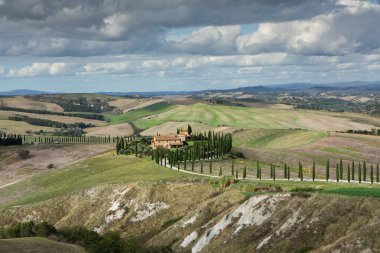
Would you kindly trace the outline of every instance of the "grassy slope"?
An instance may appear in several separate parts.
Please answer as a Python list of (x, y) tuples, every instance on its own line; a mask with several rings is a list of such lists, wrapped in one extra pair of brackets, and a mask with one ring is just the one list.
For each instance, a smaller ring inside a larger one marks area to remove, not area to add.
[[(253, 108), (226, 106), (199, 104), (185, 106), (181, 106), (151, 117), (147, 119), (142, 119), (143, 115), (134, 115), (134, 117), (129, 117), (128, 120), (133, 121), (138, 128), (145, 129), (170, 121), (189, 121), (200, 122), (215, 127), (221, 125), (233, 126), (245, 128), (283, 129), (294, 128), (334, 130), (354, 128), (367, 128), (369, 127), (358, 123), (354, 123), (350, 120), (360, 121), (362, 124), (369, 123), (380, 122), (379, 119), (368, 116), (362, 115), (353, 118), (351, 114), (342, 114), (341, 118), (336, 117), (337, 115), (326, 112), (298, 110), (280, 110), (261, 108)], [(315, 123), (319, 123), (317, 126)]]
[(239, 146), (251, 148), (275, 149), (280, 148), (285, 148), (298, 147), (315, 142), (327, 136), (327, 133), (323, 132), (315, 131), (301, 130), (267, 129), (253, 129), (251, 130), (245, 130), (234, 134), (234, 146)]
[(112, 183), (124, 183), (134, 181), (152, 181), (174, 179), (178, 179), (189, 176), (186, 174), (180, 173), (166, 169), (160, 166), (155, 165), (149, 158), (137, 158), (133, 156), (114, 156), (112, 152), (102, 155), (91, 158), (67, 168), (49, 172), (34, 177), (26, 181), (20, 182), (0, 190), (0, 198), (15, 194), (20, 194), (23, 196), (13, 202), (2, 204), (5, 206), (19, 205), (28, 204), (49, 199), (66, 194), (93, 187), (98, 185)]
[(122, 114), (110, 117), (110, 124), (118, 124), (128, 122), (132, 122), (142, 118), (148, 116), (165, 112), (175, 108), (175, 106), (171, 105), (169, 102), (165, 101), (163, 102), (162, 102), (147, 106), (143, 108), (134, 110), (127, 113)]
[(49, 127), (32, 125), (25, 122), (18, 122), (10, 120), (1, 120), (0, 118), (0, 131), (8, 133), (22, 134), (26, 134), (26, 131), (30, 130), (33, 132), (37, 132), (41, 130), (45, 132), (54, 132), (55, 128)]
[(58, 242), (42, 238), (34, 237), (29, 238), (5, 239), (0, 240), (0, 252), (19, 253), (85, 253), (86, 251), (82, 247), (75, 245)]

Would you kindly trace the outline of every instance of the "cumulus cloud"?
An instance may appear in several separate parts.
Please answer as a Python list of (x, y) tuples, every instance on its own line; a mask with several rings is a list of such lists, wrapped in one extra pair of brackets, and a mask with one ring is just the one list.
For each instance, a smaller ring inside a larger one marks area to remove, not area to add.
[(58, 62), (54, 63), (33, 63), (32, 65), (20, 68), (21, 69), (15, 69), (13, 68), (9, 70), (8, 75), (10, 77), (31, 77), (39, 75), (49, 75), (54, 76), (63, 73), (67, 67), (67, 64), (62, 62)]
[[(199, 1), (177, 0), (142, 0), (138, 1), (132, 0), (69, 0), (65, 1), (55, 0), (32, 0), (28, 1), (16, 0), (4, 0), (0, 7), (0, 37), (12, 42), (0, 45), (0, 54), (7, 55), (46, 55), (50, 56), (69, 55), (76, 56), (110, 54), (125, 52), (160, 51), (171, 45), (165, 45), (165, 34), (169, 29), (186, 27), (221, 26), (239, 25), (239, 24), (300, 19), (307, 19), (339, 7), (333, 0), (322, 0), (317, 2), (310, 0), (292, 0), (288, 1), (270, 0), (244, 0), (240, 1), (226, 0), (221, 3), (211, 0)], [(183, 46), (185, 50), (200, 52), (202, 46), (193, 41), (186, 40)], [(214, 36), (225, 36), (222, 29), (216, 28), (212, 30)], [(64, 42), (59, 48), (53, 46), (53, 40)], [(102, 43), (110, 41), (118, 41), (123, 43), (114, 43), (107, 47)], [(95, 47), (91, 51), (85, 50), (88, 43)], [(194, 42), (198, 49), (191, 49)], [(205, 28), (201, 33), (213, 28)], [(193, 34), (199, 39), (200, 34)], [(17, 37), (13, 32), (18, 31)]]
[(346, 0), (341, 2), (345, 6), (342, 9), (326, 14), (319, 15), (309, 20), (302, 20), (274, 23), (263, 23), (259, 25), (258, 31), (251, 34), (240, 36), (236, 41), (238, 52), (243, 53), (256, 54), (262, 52), (286, 52), (295, 54), (312, 55), (342, 55), (354, 53), (369, 53), (380, 48), (380, 27), (376, 24), (380, 23), (380, 6), (369, 2)]

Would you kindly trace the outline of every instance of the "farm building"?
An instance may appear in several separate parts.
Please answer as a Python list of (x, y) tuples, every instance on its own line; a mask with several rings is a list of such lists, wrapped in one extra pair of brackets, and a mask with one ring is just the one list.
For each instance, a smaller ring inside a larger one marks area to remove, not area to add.
[(183, 147), (187, 139), (187, 135), (177, 134), (179, 135), (166, 135), (162, 136), (158, 135), (154, 137), (151, 143), (152, 148), (155, 149), (158, 147), (170, 148)]

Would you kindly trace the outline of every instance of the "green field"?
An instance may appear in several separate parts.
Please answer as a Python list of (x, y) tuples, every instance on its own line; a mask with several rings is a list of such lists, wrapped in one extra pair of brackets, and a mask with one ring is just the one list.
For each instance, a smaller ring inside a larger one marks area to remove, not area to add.
[[(167, 107), (162, 111), (158, 110), (152, 111), (152, 107), (146, 113), (143, 109), (117, 116), (112, 121), (114, 124), (127, 121), (133, 121), (138, 128), (143, 129), (147, 129), (166, 122), (187, 121), (203, 123), (214, 127), (221, 126), (233, 126), (241, 128), (283, 129), (296, 128), (315, 130), (343, 130), (359, 128), (364, 130), (374, 126), (365, 124), (379, 120), (370, 116), (361, 115), (354, 117), (350, 114), (342, 114), (342, 118), (327, 112), (299, 110), (282, 110), (261, 108), (225, 106), (201, 104), (194, 104), (192, 105), (173, 107), (175, 108)], [(154, 114), (159, 114), (148, 118), (142, 118)]]
[(9, 253), (84, 253), (86, 252), (82, 247), (75, 245), (53, 241), (48, 239), (36, 237), (32, 237), (28, 238), (6, 239), (0, 239), (0, 252)]
[(86, 189), (99, 185), (117, 183), (126, 183), (136, 181), (142, 181), (147, 182), (152, 181), (178, 179), (189, 177), (189, 175), (170, 170), (154, 164), (149, 158), (137, 158), (133, 156), (114, 156), (112, 152), (106, 154), (93, 157), (84, 161), (68, 167), (54, 171), (50, 171), (34, 177), (28, 180), (17, 183), (0, 190), (0, 199), (15, 194), (20, 195), (19, 199), (6, 203), (2, 203), (2, 206), (23, 205), (45, 200)]
[(110, 122), (110, 124), (117, 124), (129, 122), (133, 122), (139, 119), (156, 114), (162, 113), (170, 110), (175, 108), (177, 107), (173, 105), (166, 101), (164, 101), (152, 105), (146, 106), (146, 107), (130, 111), (126, 113), (118, 115), (112, 116), (109, 118)]
[(251, 148), (274, 149), (287, 148), (298, 147), (312, 143), (317, 141), (329, 135), (325, 132), (319, 131), (297, 130), (271, 129), (252, 129), (250, 130), (245, 130), (234, 134), (233, 145), (235, 146)]

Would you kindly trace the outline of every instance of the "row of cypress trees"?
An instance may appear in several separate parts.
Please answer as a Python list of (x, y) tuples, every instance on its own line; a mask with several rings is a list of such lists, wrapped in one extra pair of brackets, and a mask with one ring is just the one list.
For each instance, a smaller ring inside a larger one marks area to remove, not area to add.
[[(348, 183), (356, 179), (360, 183), (363, 181), (367, 181), (367, 173), (369, 173), (369, 182), (373, 183), (376, 182), (380, 182), (380, 168), (378, 163), (375, 167), (372, 163), (368, 171), (367, 167), (366, 162), (354, 164), (356, 163), (352, 161), (352, 165), (348, 164), (347, 165), (346, 169), (343, 168), (343, 161), (341, 159), (336, 165), (336, 181), (339, 182), (340, 180), (347, 179)], [(269, 169), (269, 174), (271, 179), (276, 180), (277, 175), (276, 170), (279, 167), (271, 163)], [(291, 168), (288, 164), (284, 164), (283, 169), (283, 178), (289, 180), (291, 179), (290, 174)], [(263, 170), (262, 165), (258, 160), (256, 163), (256, 178), (260, 180), (262, 179), (262, 172)], [(304, 169), (303, 165), (300, 161), (298, 164), (298, 179), (303, 182), (304, 179)], [(234, 159), (231, 164), (231, 176), (233, 176), (237, 179), (239, 176), (239, 169), (235, 168), (235, 164)], [(160, 158), (160, 156), (152, 156), (152, 160), (155, 160), (157, 164), (166, 165), (166, 160)], [(311, 171), (311, 177), (314, 182), (316, 178), (316, 164), (313, 160)], [(326, 166), (326, 181), (330, 181), (330, 163), (331, 162), (327, 161)], [(213, 161), (209, 161), (208, 163), (209, 171), (209, 175), (213, 174)], [(205, 173), (204, 166), (205, 166), (203, 161), (201, 161), (200, 166), (200, 173), (203, 174)], [(242, 178), (246, 180), (247, 174), (247, 166), (244, 166)], [(219, 166), (219, 176), (223, 176), (224, 172), (222, 166)], [(195, 172), (194, 171), (195, 165), (195, 161), (191, 161), (191, 171)], [(186, 163), (183, 163), (183, 169), (188, 170)], [(345, 170), (346, 175), (344, 178), (343, 175)], [(178, 165), (179, 163), (174, 162), (175, 165)], [(356, 165), (358, 166), (356, 171)], [(179, 165), (177, 169), (180, 169)]]
[(17, 134), (8, 134), (1, 132), (0, 133), (0, 146), (8, 146), (17, 145), (21, 145), (23, 144), (23, 140), (21, 135)]

